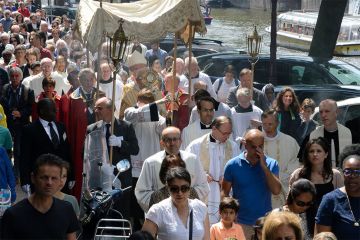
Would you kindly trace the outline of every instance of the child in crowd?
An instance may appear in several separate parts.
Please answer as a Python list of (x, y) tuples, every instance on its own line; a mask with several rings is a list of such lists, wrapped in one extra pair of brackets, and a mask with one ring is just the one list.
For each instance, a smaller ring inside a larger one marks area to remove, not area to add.
[(219, 209), (221, 218), (220, 222), (215, 224), (211, 226), (210, 233), (210, 240), (244, 240), (246, 239), (241, 226), (234, 222), (236, 218), (239, 208), (239, 204), (237, 200), (231, 197), (226, 197), (220, 202)]
[(317, 124), (314, 120), (310, 119), (311, 115), (314, 113), (316, 105), (313, 99), (309, 98), (307, 98), (303, 100), (303, 101), (300, 108), (300, 115), (302, 120), (299, 131), (299, 136), (300, 140), (299, 143), (301, 144), (305, 137), (309, 135), (316, 128)]

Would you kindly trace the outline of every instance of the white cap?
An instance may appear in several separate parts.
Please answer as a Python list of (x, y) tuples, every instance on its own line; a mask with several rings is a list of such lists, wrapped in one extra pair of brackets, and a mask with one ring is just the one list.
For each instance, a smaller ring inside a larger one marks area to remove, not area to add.
[(147, 62), (143, 55), (137, 51), (135, 51), (130, 55), (129, 55), (126, 61), (127, 66), (130, 67), (131, 67), (138, 64), (142, 64), (147, 65)]

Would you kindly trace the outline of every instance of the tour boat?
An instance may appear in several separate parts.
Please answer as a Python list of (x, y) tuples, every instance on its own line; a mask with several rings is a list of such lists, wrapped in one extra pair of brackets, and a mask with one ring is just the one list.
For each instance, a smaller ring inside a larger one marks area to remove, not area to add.
[[(277, 18), (277, 44), (282, 47), (283, 47), (305, 51), (309, 51), (318, 16), (318, 12), (289, 11), (278, 15)], [(355, 56), (360, 55), (360, 16), (350, 15), (345, 15), (343, 18), (340, 31), (334, 52), (334, 55), (351, 56)], [(267, 26), (266, 31), (270, 32), (271, 28)]]

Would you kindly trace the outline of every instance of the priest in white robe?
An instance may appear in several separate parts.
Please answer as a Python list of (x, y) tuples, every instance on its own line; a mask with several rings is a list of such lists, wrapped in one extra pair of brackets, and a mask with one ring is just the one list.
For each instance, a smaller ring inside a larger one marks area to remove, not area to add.
[(241, 87), (237, 90), (236, 94), (238, 101), (238, 105), (232, 108), (231, 109), (231, 117), (234, 125), (233, 130), (233, 137), (235, 141), (239, 144), (247, 131), (258, 126), (254, 124), (261, 121), (261, 115), (263, 111), (252, 103), (250, 89)]
[(263, 131), (265, 136), (264, 147), (264, 151), (265, 155), (270, 157), (278, 161), (279, 169), (279, 179), (281, 183), (282, 187), (282, 192), (278, 195), (272, 195), (272, 207), (277, 208), (285, 205), (288, 191), (289, 187), (289, 180), (291, 175), (299, 166), (299, 161), (297, 157), (298, 152), (300, 148), (297, 142), (294, 138), (279, 131), (277, 128), (279, 124), (278, 119), (278, 115), (276, 111), (271, 109), (266, 111), (262, 115), (262, 119)]
[(132, 171), (132, 178), (138, 178), (140, 174), (144, 160), (154, 154), (160, 151), (160, 142), (161, 132), (165, 129), (166, 125), (166, 119), (159, 114), (158, 109), (158, 105), (164, 104), (168, 101), (166, 97), (162, 99), (156, 101), (151, 91), (147, 89), (141, 89), (138, 95), (138, 101), (136, 107), (131, 107), (126, 109), (124, 115), (124, 119), (132, 123), (135, 130), (136, 135), (140, 149), (139, 153), (136, 155), (131, 155)]
[[(100, 91), (104, 92), (106, 97), (112, 99), (113, 87), (113, 80), (111, 68), (107, 62), (100, 64), (101, 75), (101, 79), (99, 85), (99, 87)], [(115, 94), (115, 116), (119, 116), (120, 112), (122, 95), (123, 91), (123, 84), (120, 80), (116, 79)]]
[(200, 119), (197, 120), (183, 129), (181, 137), (182, 141), (181, 149), (185, 150), (187, 146), (194, 140), (210, 132), (211, 130), (211, 124), (213, 120), (214, 114), (214, 105), (213, 98), (211, 97), (202, 97), (196, 104), (197, 106)]
[(160, 142), (164, 150), (157, 153), (151, 156), (145, 160), (135, 189), (135, 194), (139, 204), (145, 212), (148, 210), (151, 196), (154, 191), (158, 190), (164, 186), (160, 180), (159, 175), (161, 164), (167, 153), (168, 154), (179, 155), (181, 159), (185, 162), (186, 168), (189, 172), (191, 177), (191, 185), (196, 191), (201, 201), (205, 201), (209, 192), (209, 187), (204, 169), (200, 161), (196, 155), (180, 150), (181, 141), (179, 128), (173, 127), (168, 127), (163, 130)]
[(191, 142), (185, 151), (195, 154), (200, 160), (207, 175), (207, 179), (209, 184), (210, 190), (207, 201), (210, 224), (214, 224), (220, 221), (219, 209), (221, 188), (220, 188), (223, 177), (225, 164), (231, 159), (239, 155), (240, 151), (237, 144), (229, 138), (232, 132), (232, 124), (231, 119), (225, 116), (216, 117), (211, 126), (211, 132)]

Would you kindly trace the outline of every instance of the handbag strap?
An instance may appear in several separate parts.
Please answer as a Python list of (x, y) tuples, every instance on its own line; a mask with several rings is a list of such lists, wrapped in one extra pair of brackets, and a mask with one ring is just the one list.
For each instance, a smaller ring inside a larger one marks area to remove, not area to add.
[(190, 213), (189, 228), (189, 240), (192, 240), (193, 226), (193, 210), (191, 209)]

